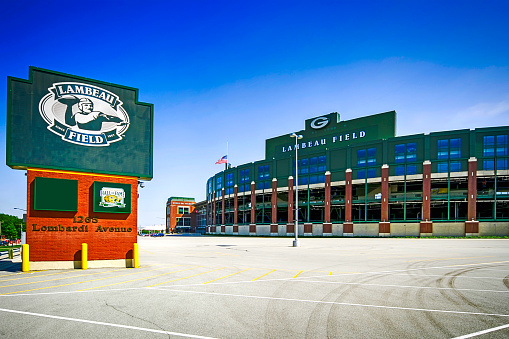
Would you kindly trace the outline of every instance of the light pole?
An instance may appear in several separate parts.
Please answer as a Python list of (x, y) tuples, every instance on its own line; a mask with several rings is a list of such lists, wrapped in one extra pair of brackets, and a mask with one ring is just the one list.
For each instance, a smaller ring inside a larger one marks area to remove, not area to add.
[(295, 229), (294, 231), (295, 235), (295, 239), (293, 242), (293, 247), (299, 247), (298, 234), (298, 217), (299, 219), (298, 210), (298, 139), (302, 139), (304, 137), (301, 135), (299, 135), (295, 133), (291, 133), (290, 137), (295, 138), (295, 166), (296, 170), (295, 175), (295, 198), (296, 196), (295, 203)]

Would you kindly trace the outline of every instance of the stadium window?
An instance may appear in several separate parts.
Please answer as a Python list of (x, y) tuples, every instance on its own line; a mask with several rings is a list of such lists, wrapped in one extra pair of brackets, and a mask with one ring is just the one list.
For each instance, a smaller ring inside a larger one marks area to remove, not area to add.
[(399, 145), (395, 145), (395, 162), (397, 163), (401, 163), (405, 162), (405, 144), (397, 144)]
[(507, 159), (497, 159), (497, 170), (507, 170), (508, 168), (508, 163)]
[(448, 163), (446, 162), (440, 162), (439, 164), (438, 162), (437, 171), (439, 173), (447, 173), (448, 171)]
[(492, 159), (490, 160), (484, 160), (483, 163), (483, 169), (486, 170), (494, 170), (494, 160)]
[(367, 164), (368, 166), (372, 166), (376, 165), (376, 148), (369, 148), (367, 151)]
[(497, 159), (497, 157), (504, 157), (508, 155), (508, 135), (499, 135), (495, 136), (483, 136), (483, 157), (493, 157), (492, 159), (483, 159), (483, 168), (486, 170), (494, 170), (495, 168), (498, 170), (504, 170), (508, 169), (507, 162), (507, 158)]
[(357, 164), (359, 167), (366, 166), (366, 150), (364, 149), (357, 151)]
[(454, 138), (452, 139), (448, 139), (438, 140), (438, 146), (437, 155), (439, 160), (456, 159), (461, 158), (461, 138)]
[(366, 169), (359, 169), (361, 170), (357, 170), (357, 179), (365, 179), (366, 177)]
[(400, 176), (405, 175), (405, 167), (400, 165), (395, 167), (395, 174), (396, 176)]
[(499, 156), (507, 156), (508, 154), (508, 136), (506, 135), (497, 135), (496, 142), (496, 155)]
[(461, 162), (457, 161), (451, 161), (450, 164), (450, 171), (453, 172), (457, 172), (461, 171)]
[(370, 178), (375, 178), (376, 176), (376, 168), (368, 168), (367, 173), (367, 177)]

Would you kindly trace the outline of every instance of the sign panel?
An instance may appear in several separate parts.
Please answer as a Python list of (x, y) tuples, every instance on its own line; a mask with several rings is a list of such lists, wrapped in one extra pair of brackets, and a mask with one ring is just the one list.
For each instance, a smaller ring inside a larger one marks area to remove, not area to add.
[(131, 213), (131, 185), (126, 184), (107, 182), (95, 182), (94, 183), (93, 212), (118, 213)]
[(295, 138), (291, 138), (289, 134), (269, 139), (266, 140), (266, 160), (294, 157), (296, 147), (301, 155), (310, 154), (325, 151), (325, 149), (334, 149), (341, 148), (372, 140), (385, 139), (395, 136), (395, 129), (396, 115), (395, 110), (366, 117), (344, 121), (340, 121), (338, 113), (331, 113), (327, 115), (306, 120), (306, 129), (295, 133), (304, 136), (295, 145)]
[(153, 105), (139, 102), (137, 89), (37, 68), (31, 66), (29, 80), (8, 77), (7, 149), (7, 165), (15, 169), (38, 168), (47, 168), (98, 173), (117, 174), (138, 177), (150, 180), (153, 174)]

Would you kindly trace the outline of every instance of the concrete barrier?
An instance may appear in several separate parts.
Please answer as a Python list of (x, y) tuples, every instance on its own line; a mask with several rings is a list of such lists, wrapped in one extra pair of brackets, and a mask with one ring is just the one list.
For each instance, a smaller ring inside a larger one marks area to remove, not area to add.
[(409, 236), (418, 237), (420, 234), (420, 224), (418, 223), (391, 223), (390, 230), (390, 236), (402, 237)]

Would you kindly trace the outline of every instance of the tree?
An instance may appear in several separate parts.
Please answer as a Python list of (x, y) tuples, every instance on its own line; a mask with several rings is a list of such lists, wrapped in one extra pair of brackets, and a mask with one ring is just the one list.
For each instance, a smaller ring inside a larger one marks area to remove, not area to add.
[(0, 214), (1, 230), (1, 234), (6, 236), (6, 238), (11, 239), (19, 239), (20, 237), (22, 227), (23, 223), (22, 219), (15, 216), (4, 214)]

